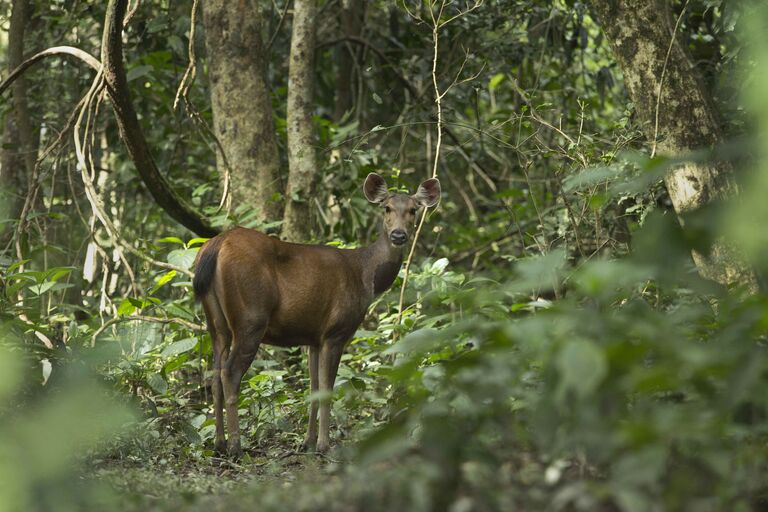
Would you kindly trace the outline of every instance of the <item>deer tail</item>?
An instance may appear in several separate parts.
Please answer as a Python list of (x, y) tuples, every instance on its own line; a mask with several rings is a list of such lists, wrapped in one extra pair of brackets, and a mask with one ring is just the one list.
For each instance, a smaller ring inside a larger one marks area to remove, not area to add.
[(197, 300), (202, 299), (210, 289), (215, 275), (219, 250), (224, 237), (222, 236), (217, 236), (207, 242), (201, 249), (197, 257), (195, 264), (195, 274), (192, 282), (195, 295)]

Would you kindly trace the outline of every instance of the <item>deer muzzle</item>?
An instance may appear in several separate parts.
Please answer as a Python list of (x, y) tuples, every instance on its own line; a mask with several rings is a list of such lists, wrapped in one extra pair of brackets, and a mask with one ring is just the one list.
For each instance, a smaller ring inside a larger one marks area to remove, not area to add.
[(399, 246), (404, 244), (407, 242), (408, 236), (404, 230), (400, 229), (396, 229), (391, 232), (389, 236), (390, 240), (394, 245)]

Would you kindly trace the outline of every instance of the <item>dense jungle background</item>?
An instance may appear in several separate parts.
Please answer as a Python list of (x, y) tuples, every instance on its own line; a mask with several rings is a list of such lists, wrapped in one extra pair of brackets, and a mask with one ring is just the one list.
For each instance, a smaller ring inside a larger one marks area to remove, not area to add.
[[(396, 0), (187, 0), (0, 0), (0, 127), (0, 509), (12, 511), (126, 510), (543, 511), (768, 511), (768, 297), (764, 283), (768, 237), (768, 9), (760, 2), (725, 0)], [(332, 449), (326, 456), (301, 451), (310, 401), (306, 356), (302, 350), (262, 346), (241, 387), (239, 407), (245, 454), (240, 460), (214, 455), (210, 339), (191, 288), (192, 264), (203, 242), (233, 224), (251, 227), (291, 241), (358, 247), (377, 239), (382, 212), (363, 197), (362, 182), (371, 171), (386, 177), (392, 190), (411, 190), (433, 175), (442, 182), (442, 200), (422, 216), (414, 252), (390, 290), (375, 301), (342, 359), (332, 405)]]

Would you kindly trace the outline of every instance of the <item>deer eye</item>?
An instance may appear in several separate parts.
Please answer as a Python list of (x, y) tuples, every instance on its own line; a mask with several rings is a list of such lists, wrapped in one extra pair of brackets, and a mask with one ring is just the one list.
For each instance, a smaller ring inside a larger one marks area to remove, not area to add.
[(416, 208), (412, 208), (410, 211), (411, 215), (415, 215), (417, 211), (417, 209)]
[(392, 210), (391, 207), (387, 206), (385, 208), (385, 212), (387, 213), (391, 213)]

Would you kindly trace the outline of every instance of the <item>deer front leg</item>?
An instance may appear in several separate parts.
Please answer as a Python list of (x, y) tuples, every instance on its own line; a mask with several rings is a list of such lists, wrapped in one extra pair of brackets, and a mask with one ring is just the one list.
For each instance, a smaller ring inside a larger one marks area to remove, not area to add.
[(332, 341), (324, 342), (320, 352), (318, 374), (319, 372), (319, 383), (320, 391), (327, 395), (320, 400), (319, 409), (319, 436), (316, 448), (317, 453), (323, 453), (327, 452), (330, 446), (329, 425), (330, 427), (330, 409), (333, 389), (340, 360), (345, 344)]
[[(319, 405), (317, 399), (313, 398), (310, 404), (309, 420), (307, 434), (304, 442), (302, 446), (302, 451), (311, 451), (316, 447), (318, 435), (317, 417)], [(309, 346), (308, 355), (310, 382), (310, 396), (315, 395), (319, 388), (318, 361), (320, 352), (320, 346)]]

